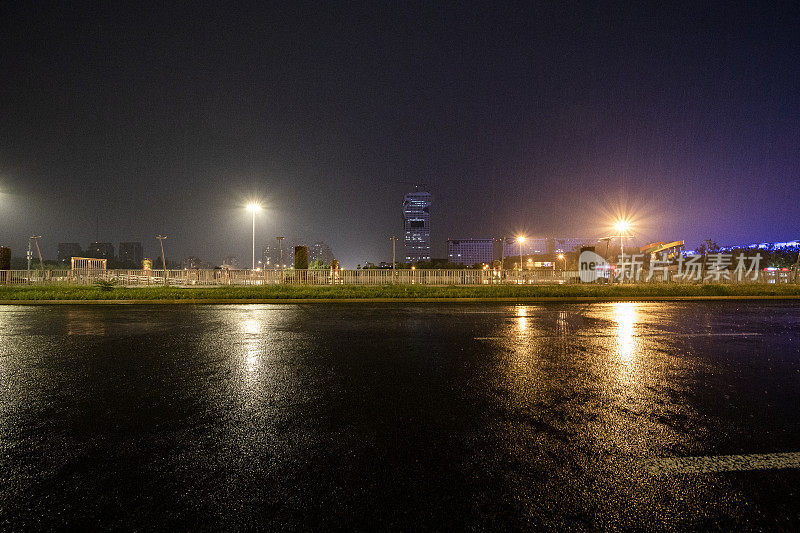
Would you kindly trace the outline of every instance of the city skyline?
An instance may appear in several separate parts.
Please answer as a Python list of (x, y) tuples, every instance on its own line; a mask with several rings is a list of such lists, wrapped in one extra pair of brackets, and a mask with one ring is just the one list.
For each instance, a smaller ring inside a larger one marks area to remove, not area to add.
[(235, 11), (173, 5), (125, 10), (91, 6), (40, 8), (24, 4), (3, 4), (0, 13), (6, 39), (2, 60), (4, 97), (0, 112), (0, 239), (19, 255), (31, 235), (42, 235), (43, 254), (54, 258), (58, 242), (143, 242), (145, 256), (158, 256), (156, 234), (169, 234), (169, 256), (219, 258), (231, 253), (248, 258), (250, 214), (243, 207), (256, 199), (265, 209), (257, 216), (256, 239), (260, 246), (284, 234), (311, 234), (332, 245), (344, 264), (353, 265), (367, 258), (390, 258), (389, 236), (398, 234), (397, 200), (413, 181), (429, 184), (435, 203), (431, 256), (445, 258), (447, 237), (529, 234), (603, 236), (603, 224), (619, 212), (636, 216), (641, 240), (682, 239), (692, 248), (708, 237), (723, 243), (795, 240), (800, 207), (792, 192), (800, 174), (800, 125), (793, 118), (800, 112), (798, 12), (789, 5), (671, 8), (634, 7), (623, 13), (609, 6), (549, 7), (526, 10), (510, 4), (441, 6), (442, 10), (392, 6), (367, 11), (354, 6), (298, 6), (296, 11), (278, 14), (257, 3), (241, 3)]

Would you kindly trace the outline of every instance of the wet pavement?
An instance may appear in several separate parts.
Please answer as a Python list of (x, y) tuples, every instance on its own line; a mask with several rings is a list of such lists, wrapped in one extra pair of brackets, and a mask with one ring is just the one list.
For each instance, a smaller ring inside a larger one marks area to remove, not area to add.
[(9, 530), (69, 528), (178, 529), (601, 529), (800, 529), (800, 303), (746, 301), (516, 305), (494, 304), (345, 304), (206, 306), (0, 306), (0, 529)]

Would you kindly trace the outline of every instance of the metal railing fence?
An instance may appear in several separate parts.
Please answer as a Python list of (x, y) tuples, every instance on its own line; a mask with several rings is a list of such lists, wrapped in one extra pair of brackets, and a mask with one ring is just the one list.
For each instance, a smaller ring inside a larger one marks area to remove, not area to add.
[[(276, 285), (371, 285), (375, 286), (395, 284), (410, 285), (460, 285), (467, 286), (490, 285), (549, 284), (580, 283), (579, 271), (572, 270), (502, 270), (401, 269), (394, 271), (387, 269), (333, 270), (220, 270), (94, 270), (68, 269), (63, 270), (0, 270), (0, 285), (89, 285), (102, 281), (114, 282), (122, 286), (146, 286), (169, 285), (177, 286)], [(740, 281), (736, 279), (704, 280), (705, 283), (799, 283), (797, 273), (790, 271), (758, 271), (755, 276)], [(638, 281), (626, 281), (626, 283), (658, 283), (679, 281), (671, 273), (655, 272), (652, 277), (645, 270)]]

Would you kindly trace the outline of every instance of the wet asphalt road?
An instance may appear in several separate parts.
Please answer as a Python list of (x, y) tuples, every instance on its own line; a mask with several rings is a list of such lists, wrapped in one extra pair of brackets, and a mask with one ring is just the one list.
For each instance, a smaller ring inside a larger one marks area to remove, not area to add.
[(800, 529), (800, 468), (696, 473), (652, 472), (647, 465), (657, 458), (800, 452), (800, 304), (785, 302), (686, 302), (517, 305), (485, 304), (366, 304), (96, 307), (92, 306), (0, 307), (0, 527), (5, 530), (69, 528), (178, 529), (576, 529)]

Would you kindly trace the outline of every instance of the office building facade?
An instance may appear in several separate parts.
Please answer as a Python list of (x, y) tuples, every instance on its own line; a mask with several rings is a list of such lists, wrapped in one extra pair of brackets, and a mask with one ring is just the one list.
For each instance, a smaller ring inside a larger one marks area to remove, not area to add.
[(404, 260), (409, 263), (426, 262), (431, 261), (430, 226), (430, 216), (431, 196), (429, 192), (418, 191), (405, 194), (403, 203), (404, 243)]
[[(544, 238), (534, 237), (525, 239), (522, 244), (522, 255), (525, 256), (543, 254), (549, 254), (578, 251), (581, 246), (587, 246), (596, 244), (596, 239), (570, 238)], [(520, 256), (520, 244), (515, 238), (509, 237), (504, 240), (503, 249), (504, 257)]]
[(485, 264), (490, 265), (494, 259), (494, 239), (448, 239), (447, 243), (448, 249), (448, 262), (456, 264), (463, 264), (466, 266), (472, 266), (476, 264)]
[(143, 248), (141, 242), (120, 242), (118, 250), (118, 259), (121, 266), (132, 268), (141, 268), (143, 257)]
[(309, 246), (309, 258), (311, 262), (320, 261), (329, 266), (334, 259), (334, 255), (330, 246), (324, 242), (318, 241)]

